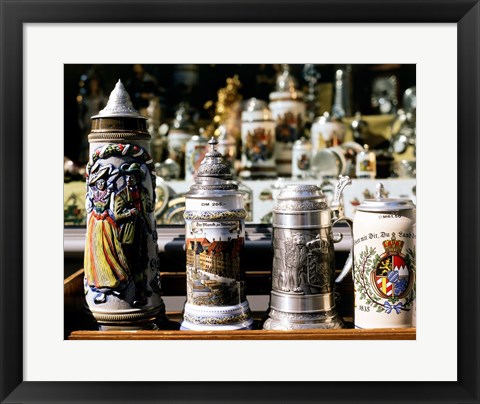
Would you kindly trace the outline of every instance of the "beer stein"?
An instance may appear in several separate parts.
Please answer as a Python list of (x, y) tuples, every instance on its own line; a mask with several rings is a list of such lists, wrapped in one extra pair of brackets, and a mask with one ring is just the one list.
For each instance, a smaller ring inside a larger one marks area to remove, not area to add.
[(189, 182), (193, 181), (195, 174), (203, 159), (207, 150), (208, 145), (208, 141), (203, 136), (195, 135), (186, 143), (185, 162), (185, 181)]
[(211, 149), (205, 156), (197, 172), (194, 183), (185, 195), (185, 217), (187, 296), (181, 329), (196, 330), (234, 330), (251, 328), (253, 321), (244, 288), (244, 276), (241, 266), (245, 235), (245, 222), (244, 196), (233, 181), (229, 165), (224, 162), (222, 156), (214, 147), (219, 143), (213, 137), (209, 142)]
[(284, 65), (283, 73), (277, 79), (276, 86), (276, 90), (269, 95), (270, 100), (269, 107), (276, 124), (275, 131), (276, 135), (275, 148), (275, 162), (278, 175), (290, 177), (292, 174), (292, 151), (293, 143), (301, 137), (303, 133), (306, 116), (306, 105), (303, 100), (303, 93), (297, 89), (298, 84), (295, 78), (290, 74), (288, 65)]
[(135, 109), (120, 79), (111, 94), (106, 107), (92, 118), (92, 129), (88, 138), (90, 145), (90, 158), (87, 167), (87, 193), (86, 197), (87, 229), (84, 264), (85, 274), (85, 298), (89, 309), (102, 329), (114, 328), (127, 329), (156, 328), (157, 321), (164, 319), (165, 309), (161, 296), (156, 226), (154, 213), (155, 193), (155, 170), (150, 151), (150, 135), (147, 130), (146, 120)]
[(390, 199), (385, 197), (383, 186), (380, 182), (377, 186), (375, 199), (366, 199), (361, 205), (357, 206), (353, 226), (354, 250), (354, 258), (353, 275), (355, 295), (354, 323), (356, 328), (390, 328), (413, 327), (415, 319), (412, 315), (415, 309), (416, 293), (415, 289), (416, 257), (415, 241), (416, 237), (416, 215), (415, 206), (411, 200), (405, 199)]
[(246, 104), (246, 108), (242, 113), (242, 123), (241, 127), (242, 145), (242, 154), (241, 158), (243, 170), (239, 173), (241, 177), (248, 178), (276, 177), (275, 154), (275, 124), (272, 113), (264, 101), (254, 98), (250, 98)]
[(312, 155), (310, 142), (303, 137), (294, 143), (292, 151), (292, 178), (307, 178), (310, 176), (311, 160)]
[(335, 189), (335, 197), (329, 209), (320, 188), (314, 185), (288, 185), (281, 190), (277, 198), (277, 202), (273, 210), (273, 247), (274, 251), (269, 318), (265, 322), (263, 328), (267, 330), (319, 329), (343, 328), (344, 324), (336, 309), (334, 289), (335, 259), (334, 243), (339, 242), (341, 237), (333, 237), (332, 226), (341, 221), (351, 222), (348, 218), (338, 215), (341, 195), (346, 185), (351, 184), (350, 177), (340, 177)]
[(346, 125), (337, 119), (332, 117), (327, 111), (323, 115), (316, 118), (311, 127), (311, 134), (312, 150), (314, 154), (325, 148), (334, 147), (342, 144), (346, 133)]

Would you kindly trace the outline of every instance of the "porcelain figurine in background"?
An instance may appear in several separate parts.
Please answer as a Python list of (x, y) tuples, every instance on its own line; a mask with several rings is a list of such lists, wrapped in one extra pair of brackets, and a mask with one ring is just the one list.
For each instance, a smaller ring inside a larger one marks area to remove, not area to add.
[(251, 328), (253, 321), (245, 293), (241, 262), (244, 246), (246, 214), (243, 195), (233, 181), (229, 166), (224, 161), (222, 156), (215, 148), (218, 143), (213, 136), (209, 143), (211, 148), (199, 168), (194, 183), (185, 195), (186, 249), (187, 299), (185, 304), (182, 329), (197, 330), (231, 330)]
[(293, 143), (302, 136), (306, 117), (306, 106), (303, 100), (303, 93), (297, 90), (297, 83), (294, 77), (290, 74), (288, 65), (283, 65), (283, 71), (277, 79), (276, 87), (276, 91), (271, 93), (269, 106), (276, 124), (276, 132), (275, 157), (278, 175), (291, 177), (292, 173), (292, 151)]
[(231, 138), (235, 139), (237, 146), (240, 142), (241, 114), (241, 101), (242, 97), (239, 91), (242, 85), (237, 74), (226, 79), (226, 86), (217, 91), (217, 101), (209, 100), (204, 104), (204, 108), (208, 111), (212, 111), (213, 115), (211, 123), (206, 126), (205, 131), (205, 136), (208, 140), (213, 135), (218, 138), (220, 134), (218, 130), (220, 126), (223, 126), (226, 131), (226, 135)]
[(161, 295), (154, 209), (155, 174), (153, 161), (149, 153), (150, 135), (147, 130), (146, 119), (135, 110), (120, 79), (111, 94), (107, 105), (99, 114), (92, 117), (92, 129), (89, 138), (91, 156), (87, 168), (87, 190), (86, 205), (88, 216), (84, 264), (85, 272), (85, 294), (87, 305), (101, 329), (117, 328), (133, 329), (156, 328), (158, 323), (165, 320), (165, 308)]
[(273, 247), (274, 251), (269, 318), (265, 322), (263, 328), (268, 330), (317, 329), (325, 329), (342, 328), (345, 324), (336, 309), (334, 289), (335, 259), (334, 244), (342, 239), (334, 236), (331, 228), (339, 221), (352, 222), (345, 217), (339, 215), (340, 200), (344, 187), (351, 183), (350, 177), (340, 177), (335, 190), (334, 199), (329, 209), (320, 188), (314, 185), (288, 185), (281, 190), (273, 211)]
[(385, 197), (383, 186), (380, 182), (377, 186), (376, 199), (366, 199), (356, 210), (353, 227), (354, 249), (354, 262), (353, 275), (355, 295), (354, 323), (356, 328), (390, 328), (413, 327), (416, 319), (413, 315), (416, 298), (415, 276), (416, 272), (416, 215), (415, 206), (411, 200), (405, 199), (390, 199)]

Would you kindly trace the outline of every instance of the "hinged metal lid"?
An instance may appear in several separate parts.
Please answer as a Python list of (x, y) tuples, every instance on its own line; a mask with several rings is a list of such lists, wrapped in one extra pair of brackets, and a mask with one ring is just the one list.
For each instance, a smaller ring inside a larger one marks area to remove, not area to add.
[(151, 136), (147, 129), (147, 118), (141, 115), (134, 107), (128, 93), (120, 79), (117, 83), (108, 100), (106, 107), (97, 114), (91, 117), (92, 122), (91, 131), (88, 137), (89, 142), (98, 142), (149, 141)]
[(325, 197), (320, 187), (313, 185), (286, 185), (279, 193), (277, 197), (277, 202), (273, 210), (273, 212), (279, 213), (297, 211), (319, 210), (328, 209), (327, 205), (325, 201)]
[(356, 210), (360, 211), (371, 212), (386, 212), (415, 209), (415, 204), (409, 199), (404, 199), (400, 198), (396, 199), (386, 197), (383, 184), (381, 183), (377, 183), (376, 190), (376, 195), (375, 199), (367, 199), (362, 202), (361, 205), (357, 206)]
[(108, 100), (107, 104), (104, 109), (100, 111), (97, 115), (91, 117), (92, 119), (99, 118), (110, 118), (114, 117), (131, 118), (135, 118), (142, 119), (146, 120), (147, 118), (142, 116), (134, 107), (129, 96), (129, 95), (120, 79), (119, 79), (114, 89), (111, 93)]

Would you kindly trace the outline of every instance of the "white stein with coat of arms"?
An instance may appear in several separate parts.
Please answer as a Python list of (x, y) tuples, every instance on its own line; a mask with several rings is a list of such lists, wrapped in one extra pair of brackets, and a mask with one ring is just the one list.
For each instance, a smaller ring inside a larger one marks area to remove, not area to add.
[(385, 197), (383, 185), (378, 183), (375, 198), (366, 200), (357, 207), (353, 226), (354, 248), (354, 259), (353, 276), (355, 297), (354, 323), (356, 328), (406, 328), (415, 326), (413, 313), (415, 309), (416, 301), (416, 211), (414, 203), (407, 199), (390, 199)]

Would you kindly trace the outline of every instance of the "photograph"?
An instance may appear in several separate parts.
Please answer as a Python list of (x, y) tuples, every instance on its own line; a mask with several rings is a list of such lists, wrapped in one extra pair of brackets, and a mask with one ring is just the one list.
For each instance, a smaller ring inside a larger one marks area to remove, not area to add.
[[(225, 339), (250, 339), (249, 330), (266, 330), (251, 337), (264, 339), (339, 338), (332, 330), (341, 330), (341, 339), (415, 339), (416, 205), (416, 66), (412, 64), (236, 64), (86, 65), (64, 64), (64, 165), (65, 285), (65, 339), (122, 338), (122, 331), (136, 331), (135, 338), (165, 338), (173, 338), (177, 329), (179, 338), (209, 338), (193, 331), (220, 331)], [(83, 251), (74, 247), (83, 243)]]

